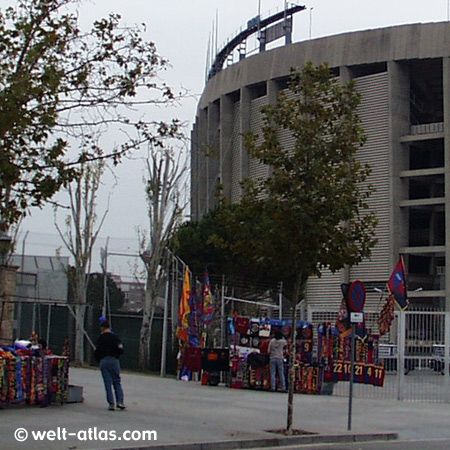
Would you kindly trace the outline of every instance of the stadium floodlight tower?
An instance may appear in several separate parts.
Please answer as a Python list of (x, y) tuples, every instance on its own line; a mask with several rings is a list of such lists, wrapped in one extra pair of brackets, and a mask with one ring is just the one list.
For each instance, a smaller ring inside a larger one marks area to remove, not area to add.
[[(280, 38), (285, 36), (285, 43), (289, 45), (292, 41), (292, 17), (295, 13), (306, 10), (306, 6), (285, 3), (285, 9), (263, 19), (259, 15), (251, 19), (247, 23), (247, 27), (226, 43), (222, 49), (218, 52), (209, 71), (207, 79), (209, 79), (222, 70), (224, 64), (236, 48), (240, 47), (250, 36), (257, 33), (259, 42), (259, 52), (265, 51), (267, 44)], [(240, 59), (245, 58), (245, 52), (239, 51)]]

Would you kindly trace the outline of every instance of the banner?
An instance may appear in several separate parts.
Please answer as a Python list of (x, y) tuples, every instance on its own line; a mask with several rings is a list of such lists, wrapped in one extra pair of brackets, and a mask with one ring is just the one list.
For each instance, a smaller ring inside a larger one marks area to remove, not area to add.
[(395, 315), (394, 308), (394, 304), (395, 300), (393, 294), (390, 294), (387, 299), (380, 313), (378, 320), (380, 334), (382, 335), (386, 334), (390, 332), (391, 325), (394, 319)]
[(196, 294), (196, 290), (193, 288), (191, 288), (189, 302), (189, 322), (188, 335), (189, 343), (191, 347), (199, 347), (200, 344), (199, 339), (199, 320), (202, 313), (202, 305), (199, 301), (200, 297)]
[(183, 286), (183, 290), (181, 298), (179, 307), (178, 320), (178, 326), (176, 336), (183, 341), (187, 341), (188, 337), (189, 323), (190, 310), (189, 301), (191, 292), (190, 281), (190, 276), (188, 267), (186, 267)]
[[(338, 331), (342, 334), (342, 338), (350, 335), (352, 331), (352, 327), (350, 323), (350, 317), (347, 306), (347, 301), (345, 297), (345, 292), (342, 300), (341, 305), (338, 312), (338, 315), (336, 319), (336, 327)], [(344, 291), (343, 287), (340, 288)]]
[(388, 287), (390, 292), (401, 309), (403, 310), (407, 308), (409, 303), (407, 298), (406, 281), (403, 257), (400, 258), (391, 275), (388, 282)]

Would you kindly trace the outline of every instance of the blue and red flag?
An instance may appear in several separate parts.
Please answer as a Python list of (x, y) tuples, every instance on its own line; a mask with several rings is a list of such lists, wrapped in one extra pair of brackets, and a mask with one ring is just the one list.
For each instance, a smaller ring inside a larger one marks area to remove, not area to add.
[(201, 313), (201, 306), (198, 302), (198, 297), (195, 290), (193, 286), (191, 286), (191, 289), (189, 301), (189, 306), (190, 312), (189, 316), (188, 337), (189, 343), (191, 347), (199, 347), (199, 331), (198, 327), (199, 323), (199, 316)]
[(400, 258), (391, 275), (388, 282), (388, 287), (391, 294), (393, 295), (396, 302), (402, 310), (406, 309), (408, 306), (407, 292), (406, 285), (406, 278), (403, 257)]

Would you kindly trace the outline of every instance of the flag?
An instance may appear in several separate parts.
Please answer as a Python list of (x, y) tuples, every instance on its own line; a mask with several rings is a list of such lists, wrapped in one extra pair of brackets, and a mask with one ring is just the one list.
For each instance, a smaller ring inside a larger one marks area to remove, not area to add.
[(346, 302), (344, 298), (341, 303), (335, 325), (340, 334), (341, 338), (346, 337), (350, 335), (352, 330), (351, 325), (349, 318), (349, 314)]
[(199, 296), (195, 294), (197, 289), (191, 288), (189, 302), (189, 314), (188, 335), (189, 343), (191, 347), (199, 347), (199, 317), (201, 314), (201, 305), (199, 302)]
[(391, 326), (395, 316), (394, 309), (394, 298), (393, 294), (390, 294), (387, 299), (385, 304), (382, 309), (378, 320), (380, 336), (389, 333)]
[(205, 271), (203, 287), (203, 314), (202, 319), (204, 323), (208, 325), (212, 322), (214, 315), (214, 311), (213, 298), (211, 293), (210, 282), (208, 271)]
[(338, 316), (336, 320), (336, 324), (335, 325), (340, 334), (342, 338), (346, 337), (351, 334), (352, 329), (351, 327), (349, 313), (347, 305), (347, 301), (350, 284), (341, 284), (341, 289), (343, 296), (342, 302), (338, 312)]
[(176, 334), (178, 338), (186, 342), (188, 338), (189, 320), (190, 310), (189, 301), (191, 293), (190, 276), (188, 267), (186, 267), (184, 278), (183, 289), (179, 307), (177, 332)]
[(390, 292), (401, 309), (403, 310), (407, 308), (409, 303), (407, 298), (406, 281), (404, 265), (403, 261), (403, 257), (400, 258), (391, 275), (388, 282), (388, 287)]

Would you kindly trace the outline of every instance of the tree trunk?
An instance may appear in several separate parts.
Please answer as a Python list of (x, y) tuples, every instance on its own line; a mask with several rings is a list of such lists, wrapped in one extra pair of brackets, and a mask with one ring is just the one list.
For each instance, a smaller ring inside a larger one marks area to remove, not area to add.
[(302, 277), (299, 275), (295, 283), (294, 288), (292, 301), (291, 328), (290, 358), (289, 365), (289, 374), (288, 397), (287, 418), (286, 435), (292, 435), (293, 431), (292, 427), (293, 423), (294, 403), (295, 370), (296, 352), (296, 336), (297, 332), (296, 323), (296, 309), (300, 300), (303, 286)]
[(75, 314), (75, 349), (74, 359), (77, 364), (85, 364), (84, 345), (85, 341), (84, 336), (84, 329), (86, 309), (86, 285), (87, 281), (84, 274), (86, 270), (82, 267), (77, 267), (76, 270), (73, 288), (74, 290)]
[(152, 289), (150, 277), (148, 277), (145, 295), (145, 302), (143, 310), (143, 318), (140, 332), (139, 349), (139, 367), (142, 371), (148, 369), (150, 364), (150, 350), (152, 330), (153, 321), (155, 306), (154, 295), (154, 290)]
[(86, 305), (83, 303), (77, 303), (75, 306), (75, 321), (76, 319), (75, 328), (75, 362), (78, 364), (84, 364), (85, 359), (84, 354), (84, 328)]

